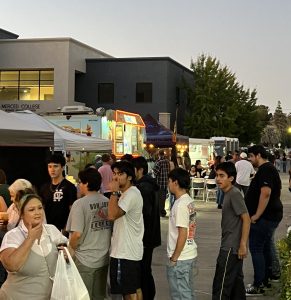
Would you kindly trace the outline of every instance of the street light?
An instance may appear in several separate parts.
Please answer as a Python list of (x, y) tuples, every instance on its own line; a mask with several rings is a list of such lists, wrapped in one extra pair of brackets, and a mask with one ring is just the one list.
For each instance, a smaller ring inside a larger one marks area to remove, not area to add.
[(282, 143), (278, 143), (278, 146), (280, 150), (281, 144)]
[(290, 135), (291, 133), (291, 125), (290, 127), (288, 127), (287, 131)]

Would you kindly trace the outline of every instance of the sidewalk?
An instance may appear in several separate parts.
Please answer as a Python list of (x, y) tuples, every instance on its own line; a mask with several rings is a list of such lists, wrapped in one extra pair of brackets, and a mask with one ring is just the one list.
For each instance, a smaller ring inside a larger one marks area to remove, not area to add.
[[(196, 242), (198, 246), (198, 266), (194, 280), (196, 293), (198, 300), (211, 300), (211, 295), (212, 284), (216, 262), (220, 244), (220, 232), (221, 210), (217, 209), (216, 203), (212, 202), (205, 203), (196, 201), (197, 215), (197, 225)], [(157, 289), (156, 300), (165, 300), (169, 299), (168, 286), (166, 275), (166, 264), (167, 260), (166, 251), (166, 245), (168, 222), (168, 218), (161, 218), (162, 241), (162, 245), (154, 250), (153, 261), (152, 267)], [(288, 189), (288, 174), (280, 173), (282, 184), (282, 200), (284, 207), (284, 216), (276, 232), (276, 240), (286, 235), (287, 225), (291, 224), (291, 194)], [(250, 253), (244, 263), (245, 284), (252, 283), (253, 277), (253, 271)], [(279, 299), (279, 295), (273, 295), (275, 291), (270, 291), (263, 297), (249, 297), (249, 299), (254, 299), (275, 300)], [(279, 285), (276, 284), (277, 292), (279, 291)]]

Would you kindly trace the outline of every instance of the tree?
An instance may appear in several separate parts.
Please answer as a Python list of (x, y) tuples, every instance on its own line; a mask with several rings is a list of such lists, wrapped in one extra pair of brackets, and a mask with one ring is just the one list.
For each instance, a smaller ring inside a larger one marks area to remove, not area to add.
[(282, 111), (281, 103), (279, 100), (277, 103), (277, 106), (273, 115), (273, 117), (271, 123), (277, 128), (278, 136), (279, 141), (282, 145), (284, 148), (287, 144), (288, 140), (288, 131), (287, 133), (288, 127), (288, 119), (286, 114)]
[(191, 65), (194, 75), (193, 85), (185, 84), (188, 95), (188, 109), (185, 116), (185, 132), (191, 137), (208, 138), (212, 136), (221, 136), (238, 137), (242, 144), (246, 144), (259, 141), (261, 132), (266, 124), (266, 119), (265, 115), (269, 112), (256, 105), (256, 91), (245, 90), (243, 86), (239, 84), (234, 73), (231, 72), (226, 66), (222, 67), (217, 59), (209, 56), (200, 55), (195, 63), (192, 61)]
[(277, 144), (280, 142), (279, 138), (279, 134), (277, 129), (276, 126), (272, 125), (267, 125), (264, 129), (262, 134), (261, 141), (265, 146), (269, 147), (274, 148), (276, 144)]

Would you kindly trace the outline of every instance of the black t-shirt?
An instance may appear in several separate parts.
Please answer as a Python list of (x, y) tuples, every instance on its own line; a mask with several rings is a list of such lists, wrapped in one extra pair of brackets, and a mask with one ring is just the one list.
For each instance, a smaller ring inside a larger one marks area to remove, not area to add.
[(70, 207), (77, 198), (77, 189), (72, 183), (65, 179), (63, 179), (61, 183), (56, 185), (49, 183), (43, 185), (40, 191), (40, 196), (42, 197), (45, 208), (47, 223), (55, 225), (59, 230), (64, 229), (67, 222)]
[(260, 194), (261, 192), (261, 188), (265, 186), (270, 187), (271, 193), (269, 201), (265, 210), (260, 217), (272, 221), (281, 221), (283, 214), (283, 207), (282, 203), (280, 199), (281, 191), (281, 180), (277, 170), (271, 162), (266, 162), (258, 168), (257, 172), (252, 180), (245, 198), (246, 205), (248, 209), (250, 216), (254, 215), (256, 213), (259, 201)]

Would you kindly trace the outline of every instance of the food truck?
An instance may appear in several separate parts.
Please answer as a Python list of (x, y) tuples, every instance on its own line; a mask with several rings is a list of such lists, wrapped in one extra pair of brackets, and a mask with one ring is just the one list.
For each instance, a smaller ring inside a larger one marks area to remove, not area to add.
[(214, 140), (210, 139), (189, 138), (189, 155), (191, 159), (191, 163), (194, 164), (196, 160), (201, 160), (202, 165), (206, 167), (208, 164), (208, 162), (213, 160), (214, 144)]
[[(120, 110), (108, 110), (96, 109), (97, 114), (94, 114), (92, 110), (88, 110), (84, 113), (85, 110), (77, 109), (72, 109), (76, 107), (69, 106), (59, 112), (49, 113), (43, 116), (46, 119), (70, 132), (104, 139), (108, 140), (112, 140), (112, 151), (118, 158), (127, 153), (136, 156), (144, 154), (145, 130), (145, 125), (140, 115), (135, 113), (128, 112)], [(99, 152), (97, 148), (95, 152)]]
[(211, 138), (214, 142), (214, 149), (215, 155), (225, 156), (230, 152), (234, 151), (235, 150), (239, 150), (239, 142), (238, 138), (222, 137), (211, 137)]

